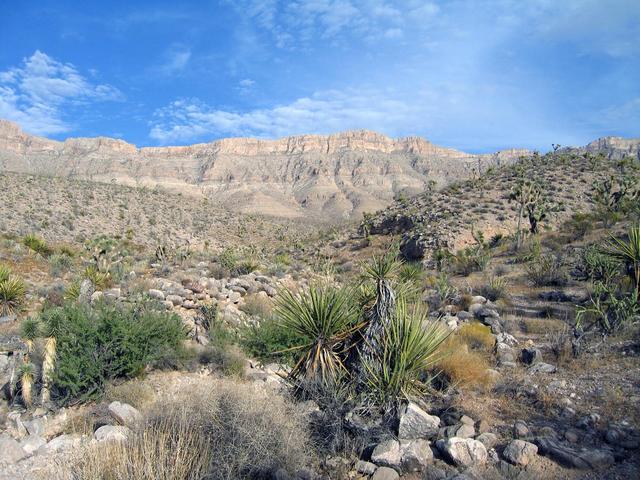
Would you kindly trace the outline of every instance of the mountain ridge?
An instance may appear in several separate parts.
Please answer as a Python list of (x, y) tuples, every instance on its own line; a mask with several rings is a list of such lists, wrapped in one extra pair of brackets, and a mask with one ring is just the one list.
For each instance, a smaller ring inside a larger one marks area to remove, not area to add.
[[(272, 140), (238, 137), (185, 146), (139, 147), (121, 140), (107, 137), (73, 138), (59, 141), (26, 134), (17, 124), (0, 119), (0, 171), (51, 176), (73, 177), (93, 181), (133, 186), (162, 187), (190, 195), (204, 197), (233, 211), (302, 219), (312, 216), (333, 221), (360, 217), (364, 213), (384, 208), (400, 195), (408, 196), (422, 192), (434, 183), (439, 186), (475, 176), (490, 167), (512, 163), (532, 152), (522, 149), (509, 149), (489, 154), (474, 154), (436, 145), (421, 137), (414, 136), (395, 139), (372, 131), (358, 130), (326, 135), (298, 135)], [(605, 143), (618, 145), (619, 141), (609, 139)]]

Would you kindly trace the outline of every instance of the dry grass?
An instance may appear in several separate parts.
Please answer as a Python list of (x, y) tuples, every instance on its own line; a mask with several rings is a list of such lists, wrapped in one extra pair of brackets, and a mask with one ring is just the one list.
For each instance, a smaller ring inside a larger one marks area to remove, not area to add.
[(492, 351), (495, 344), (495, 339), (491, 333), (491, 328), (478, 322), (471, 322), (466, 324), (456, 331), (454, 335), (459, 341), (467, 345), (472, 350), (477, 350), (489, 353)]
[(303, 462), (310, 457), (307, 448), (309, 443), (302, 418), (283, 397), (250, 386), (224, 381), (212, 386), (201, 386), (183, 392), (168, 402), (159, 402), (146, 417), (143, 427), (128, 442), (103, 444), (96, 448), (78, 452), (74, 458), (57, 469), (57, 480), (141, 480), (156, 479), (171, 480), (192, 480), (205, 478), (215, 480), (267, 478), (280, 468), (290, 472), (303, 466)]
[(522, 319), (522, 324), (524, 328), (524, 332), (528, 334), (545, 334), (563, 331), (567, 326), (565, 322), (555, 319), (538, 319), (529, 318), (525, 319)]
[(270, 298), (254, 294), (245, 296), (244, 303), (239, 309), (251, 316), (257, 316), (261, 318), (266, 318), (271, 315), (273, 308), (273, 303)]
[(143, 409), (151, 405), (155, 399), (155, 393), (152, 387), (143, 380), (138, 379), (135, 379), (116, 385), (111, 384), (106, 387), (105, 394), (105, 399), (107, 402), (118, 401), (129, 404), (139, 409)]

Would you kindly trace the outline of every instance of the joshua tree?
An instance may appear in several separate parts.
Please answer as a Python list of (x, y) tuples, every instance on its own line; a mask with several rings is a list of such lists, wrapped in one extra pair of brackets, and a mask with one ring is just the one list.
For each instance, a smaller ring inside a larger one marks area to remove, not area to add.
[(542, 192), (541, 186), (537, 183), (530, 180), (521, 179), (512, 190), (510, 196), (510, 200), (515, 201), (518, 205), (517, 246), (518, 250), (522, 243), (522, 237), (521, 224), (522, 218), (528, 218), (530, 226), (529, 230), (531, 234), (538, 234), (539, 222), (543, 220), (547, 217), (547, 202)]

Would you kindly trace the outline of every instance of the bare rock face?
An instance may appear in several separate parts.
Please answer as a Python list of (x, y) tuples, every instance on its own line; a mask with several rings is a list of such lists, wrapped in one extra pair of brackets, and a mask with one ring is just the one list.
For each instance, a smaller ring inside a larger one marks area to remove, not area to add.
[(93, 138), (73, 138), (60, 142), (26, 134), (15, 124), (0, 119), (0, 172), (5, 171), (53, 176), (66, 176), (101, 182), (115, 182), (126, 185), (161, 186), (194, 195), (205, 196), (236, 211), (286, 217), (302, 217), (310, 214), (335, 219), (354, 217), (385, 207), (399, 194), (410, 195), (424, 191), (431, 181), (440, 186), (470, 176), (491, 166), (512, 162), (529, 152), (522, 150), (508, 150), (492, 154), (471, 154), (435, 145), (419, 137), (395, 139), (370, 131), (351, 131), (328, 136), (304, 135), (272, 140), (241, 138), (224, 139), (209, 143), (178, 147), (156, 147), (138, 148), (121, 140), (101, 137)]

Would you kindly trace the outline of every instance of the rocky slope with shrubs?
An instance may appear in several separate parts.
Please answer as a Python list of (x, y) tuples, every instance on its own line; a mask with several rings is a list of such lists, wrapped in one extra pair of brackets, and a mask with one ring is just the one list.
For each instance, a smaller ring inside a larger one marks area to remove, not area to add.
[[(492, 171), (471, 180), (400, 202), (389, 212), (366, 218), (359, 232), (333, 228), (300, 242), (264, 240), (271, 248), (251, 248), (227, 237), (220, 244), (182, 248), (145, 242), (132, 235), (106, 235), (58, 242), (56, 229), (2, 236), (0, 243), (0, 382), (3, 386), (0, 478), (121, 479), (171, 478), (178, 479), (504, 479), (516, 478), (611, 479), (635, 478), (640, 470), (640, 380), (640, 198), (637, 159), (559, 150)], [(424, 240), (417, 255), (409, 255), (407, 240), (419, 232)], [(472, 211), (483, 202), (496, 206), (490, 213)], [(441, 232), (452, 235), (448, 243), (429, 241)]]

